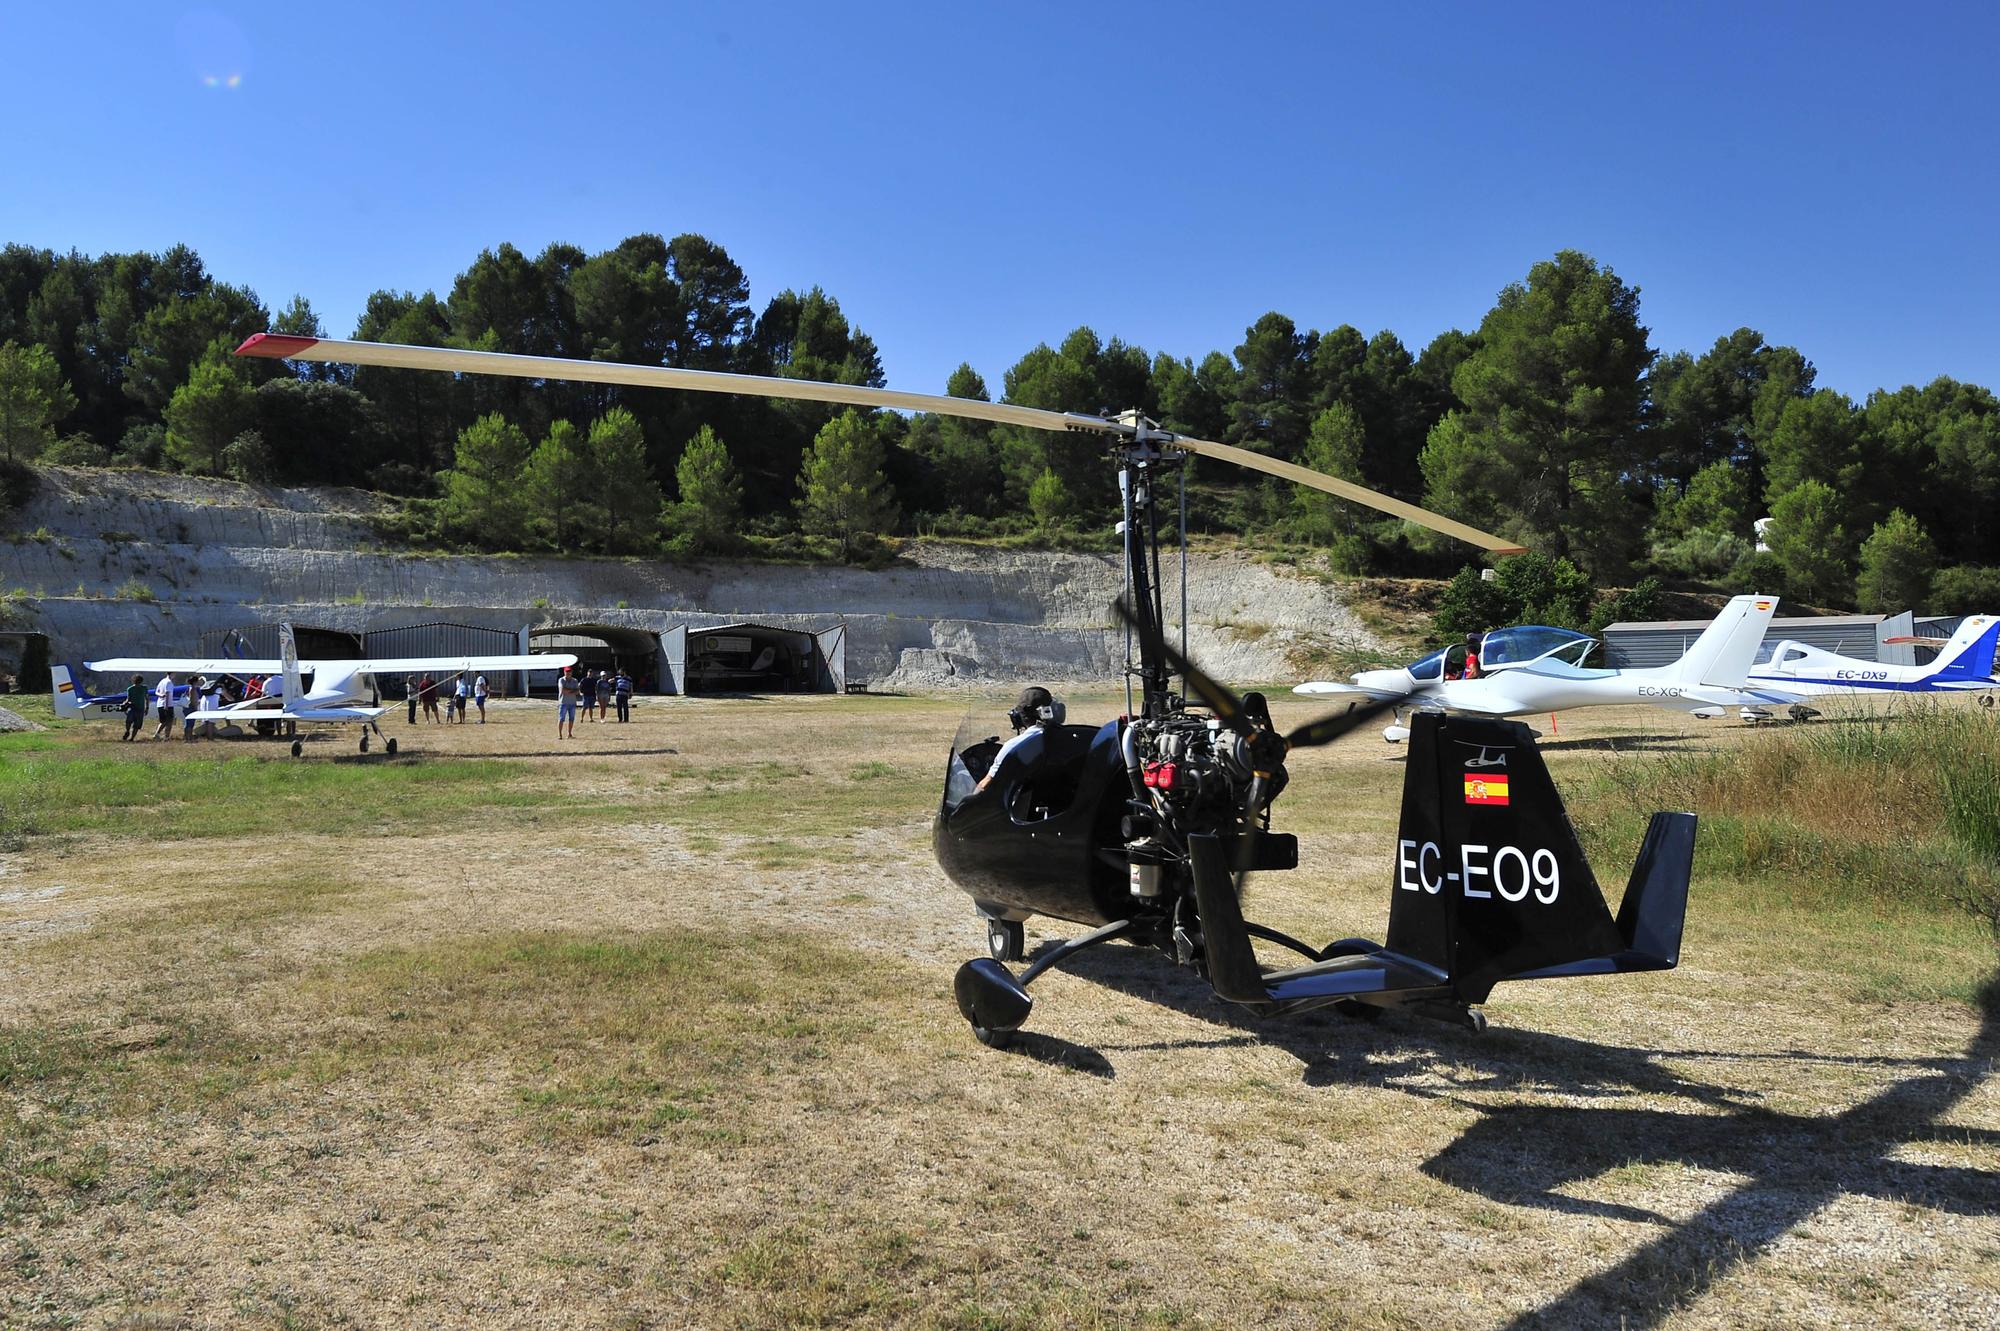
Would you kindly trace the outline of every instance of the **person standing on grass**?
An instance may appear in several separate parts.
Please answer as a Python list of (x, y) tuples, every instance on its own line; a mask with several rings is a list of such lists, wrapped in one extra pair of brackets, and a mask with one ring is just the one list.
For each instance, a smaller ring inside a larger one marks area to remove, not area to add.
[(616, 700), (617, 718), (620, 723), (628, 723), (630, 718), (629, 710), (632, 693), (632, 681), (629, 674), (621, 667), (613, 684), (613, 690)]
[(489, 694), (489, 686), (486, 677), (482, 674), (477, 677), (473, 687), (473, 697), (479, 713), (479, 719), (478, 723), (482, 725), (486, 723), (486, 711)]
[(192, 741), (195, 737), (194, 732), (195, 723), (193, 717), (201, 698), (207, 687), (205, 678), (197, 673), (190, 681), (182, 711), (182, 738), (184, 742)]
[(582, 696), (581, 684), (569, 667), (564, 667), (558, 682), (558, 738), (564, 738), (567, 725), (567, 737), (573, 738), (577, 709)]
[(157, 717), (157, 724), (153, 736), (155, 740), (170, 739), (174, 715), (174, 684), (171, 674), (163, 675), (154, 688), (154, 700)]
[(406, 674), (405, 683), (407, 707), (407, 723), (412, 725), (416, 724), (419, 701), (419, 688), (418, 677), (414, 674)]
[(597, 682), (595, 677), (586, 669), (581, 671), (581, 675), (578, 681), (582, 710), (586, 720), (596, 721), (595, 711), (597, 696)]
[(434, 723), (440, 722), (436, 699), (436, 686), (433, 677), (426, 671), (419, 683), (419, 696), (422, 713), (426, 719)]
[(462, 725), (465, 721), (471, 686), (465, 675), (461, 672), (455, 682), (452, 702), (455, 713), (455, 722)]
[(126, 691), (126, 722), (123, 740), (132, 741), (136, 739), (143, 727), (143, 722), (147, 709), (148, 692), (140, 675), (134, 674)]
[(598, 704), (598, 719), (602, 721), (607, 719), (612, 699), (613, 682), (608, 671), (599, 670), (597, 680)]

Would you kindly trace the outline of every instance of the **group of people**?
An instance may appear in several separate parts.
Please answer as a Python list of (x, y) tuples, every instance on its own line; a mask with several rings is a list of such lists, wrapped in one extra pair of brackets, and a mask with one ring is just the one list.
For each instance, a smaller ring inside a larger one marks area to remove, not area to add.
[[(409, 724), (417, 723), (419, 710), (432, 723), (461, 724), (465, 722), (469, 703), (477, 707), (479, 724), (485, 724), (490, 687), (483, 673), (470, 680), (464, 672), (456, 675), (447, 687), (427, 673), (422, 676), (406, 676), (405, 684)], [(443, 714), (439, 715), (441, 697), (443, 701)]]
[(579, 708), (588, 720), (603, 721), (615, 704), (617, 722), (630, 721), (630, 705), (634, 686), (631, 676), (621, 667), (615, 674), (601, 669), (595, 672), (564, 667), (558, 682), (558, 737), (574, 737), (574, 728)]
[[(159, 740), (173, 739), (176, 716), (181, 720), (181, 739), (190, 741), (196, 738), (196, 713), (214, 713), (224, 706), (248, 699), (282, 696), (282, 683), (276, 677), (250, 676), (239, 686), (222, 676), (211, 680), (197, 673), (186, 686), (178, 684), (171, 673), (165, 675), (149, 690), (140, 675), (134, 674), (126, 691), (124, 741), (137, 741), (150, 705), (157, 722), (151, 738)], [(215, 735), (213, 719), (199, 723), (202, 737)]]

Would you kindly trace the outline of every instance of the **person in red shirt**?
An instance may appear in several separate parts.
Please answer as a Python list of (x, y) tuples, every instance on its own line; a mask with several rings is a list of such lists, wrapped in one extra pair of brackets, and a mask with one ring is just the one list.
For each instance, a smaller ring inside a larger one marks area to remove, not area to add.
[(1481, 678), (1482, 672), (1478, 653), (1481, 645), (1481, 635), (1474, 633), (1468, 633), (1465, 638), (1466, 655), (1463, 678), (1468, 679)]

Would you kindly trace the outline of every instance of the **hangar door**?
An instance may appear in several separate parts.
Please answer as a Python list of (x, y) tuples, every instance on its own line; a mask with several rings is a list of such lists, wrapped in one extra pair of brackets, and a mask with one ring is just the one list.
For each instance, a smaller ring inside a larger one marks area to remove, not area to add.
[(818, 633), (753, 623), (737, 623), (705, 628), (674, 627), (661, 635), (663, 661), (662, 690), (689, 693), (754, 693), (839, 692), (845, 688), (845, 624)]

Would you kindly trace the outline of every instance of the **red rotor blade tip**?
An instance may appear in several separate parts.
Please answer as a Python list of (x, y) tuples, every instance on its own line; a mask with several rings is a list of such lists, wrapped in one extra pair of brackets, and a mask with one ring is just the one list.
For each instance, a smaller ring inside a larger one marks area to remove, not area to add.
[(268, 333), (258, 333), (250, 336), (233, 353), (238, 356), (280, 359), (291, 357), (307, 350), (316, 345), (321, 339), (303, 336)]

